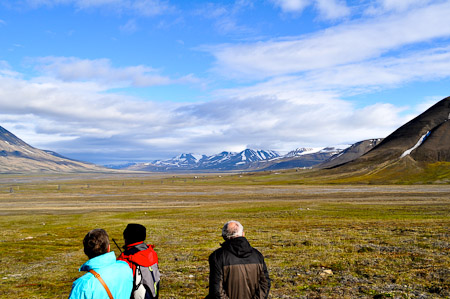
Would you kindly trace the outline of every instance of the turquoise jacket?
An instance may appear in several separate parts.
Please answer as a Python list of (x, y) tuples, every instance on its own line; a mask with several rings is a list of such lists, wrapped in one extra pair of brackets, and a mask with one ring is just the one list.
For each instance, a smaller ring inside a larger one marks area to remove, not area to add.
[[(130, 297), (133, 285), (133, 278), (132, 271), (126, 262), (121, 261), (117, 261), (114, 252), (110, 252), (91, 259), (80, 267), (79, 271), (88, 271), (91, 269), (95, 270), (103, 279), (113, 295), (114, 299), (129, 299)], [(74, 281), (69, 299), (109, 299), (108, 295), (105, 289), (98, 279), (91, 273), (86, 273), (86, 274)]]

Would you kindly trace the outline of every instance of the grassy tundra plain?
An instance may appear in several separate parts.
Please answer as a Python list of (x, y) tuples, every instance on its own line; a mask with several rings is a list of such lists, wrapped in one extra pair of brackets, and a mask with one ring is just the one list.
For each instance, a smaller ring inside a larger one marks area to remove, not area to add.
[[(78, 273), (78, 267), (86, 261), (82, 248), (82, 238), (91, 228), (103, 228), (122, 245), (122, 232), (128, 222), (138, 222), (149, 228), (147, 242), (154, 244), (159, 255), (162, 280), (161, 298), (203, 298), (207, 293), (209, 268), (207, 257), (222, 241), (220, 234), (223, 223), (232, 219), (241, 221), (251, 244), (265, 255), (272, 281), (271, 298), (450, 298), (450, 185), (304, 185), (293, 179), (295, 173), (263, 173), (259, 174), (157, 175), (120, 175), (20, 176), (0, 175), (0, 298), (67, 298), (73, 281), (84, 273)], [(112, 244), (116, 255), (120, 251)]]

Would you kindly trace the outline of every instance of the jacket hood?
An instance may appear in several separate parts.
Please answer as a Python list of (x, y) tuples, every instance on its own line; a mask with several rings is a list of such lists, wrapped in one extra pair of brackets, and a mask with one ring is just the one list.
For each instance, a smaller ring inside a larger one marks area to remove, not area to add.
[(236, 256), (241, 258), (245, 258), (251, 255), (253, 251), (253, 249), (246, 238), (244, 237), (236, 237), (238, 238), (233, 238), (228, 240), (221, 244), (222, 248), (223, 248), (229, 251)]
[(122, 253), (121, 257), (126, 259), (132, 262), (140, 265), (145, 267), (149, 267), (153, 265), (158, 262), (158, 258), (156, 253), (153, 249), (155, 245), (148, 245), (142, 242), (131, 244), (131, 245), (127, 246), (127, 250), (123, 253)]

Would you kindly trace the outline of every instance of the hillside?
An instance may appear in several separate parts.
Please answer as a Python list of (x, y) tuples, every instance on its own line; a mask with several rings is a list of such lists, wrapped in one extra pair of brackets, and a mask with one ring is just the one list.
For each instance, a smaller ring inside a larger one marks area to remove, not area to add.
[(325, 171), (321, 174), (335, 177), (334, 182), (341, 183), (363, 182), (368, 183), (450, 183), (450, 97), (447, 97), (396, 130), (371, 150), (357, 159), (337, 166), (329, 171)]
[(87, 172), (102, 172), (109, 171), (108, 169), (92, 164), (73, 160), (61, 156), (55, 153), (42, 150), (32, 147), (7, 130), (0, 126), (0, 173), (64, 173)]
[(372, 149), (384, 139), (379, 138), (377, 139), (371, 139), (358, 142), (352, 145), (341, 152), (334, 155), (325, 161), (319, 164), (315, 165), (315, 168), (331, 168), (336, 166), (341, 165), (354, 160), (360, 157)]
[(450, 162), (450, 137), (449, 130), (450, 122), (448, 122), (450, 115), (450, 96), (440, 101), (430, 108), (392, 133), (373, 149), (366, 154), (351, 163), (355, 166), (366, 163), (372, 164), (374, 163), (379, 164), (389, 161), (395, 161), (410, 155), (413, 160), (417, 162), (438, 162), (445, 161)]
[(316, 149), (308, 148), (301, 148), (290, 152), (284, 156), (279, 159), (266, 162), (266, 165), (261, 165), (259, 168), (262, 170), (278, 170), (282, 169), (303, 168), (308, 168), (313, 167), (327, 161), (333, 157), (339, 155), (343, 150), (338, 148), (332, 147), (327, 147), (325, 148)]

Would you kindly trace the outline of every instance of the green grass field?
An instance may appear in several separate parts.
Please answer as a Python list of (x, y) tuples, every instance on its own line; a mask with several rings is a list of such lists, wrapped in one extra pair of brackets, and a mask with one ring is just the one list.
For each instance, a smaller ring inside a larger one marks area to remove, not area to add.
[(73, 281), (84, 273), (78, 273), (78, 267), (86, 261), (82, 248), (82, 238), (91, 228), (103, 228), (122, 245), (122, 230), (131, 222), (144, 224), (148, 231), (148, 242), (154, 244), (159, 256), (162, 275), (161, 298), (203, 298), (207, 293), (209, 268), (207, 259), (209, 255), (222, 241), (220, 236), (223, 223), (232, 219), (241, 221), (251, 244), (264, 254), (272, 281), (271, 298), (450, 298), (450, 185), (305, 185), (294, 180), (294, 174), (262, 174), (256, 175), (130, 175), (114, 176), (100, 175), (44, 176), (0, 176), (0, 270), (0, 298), (67, 298)]

